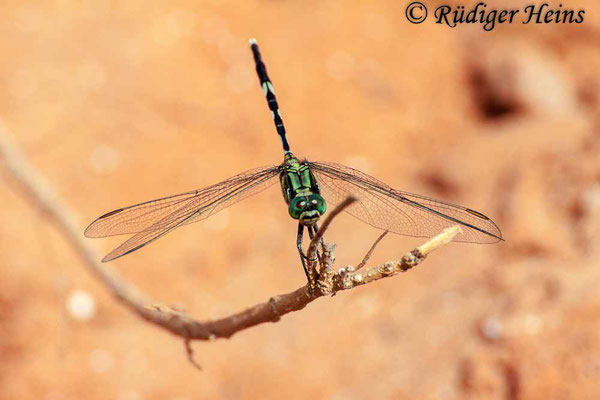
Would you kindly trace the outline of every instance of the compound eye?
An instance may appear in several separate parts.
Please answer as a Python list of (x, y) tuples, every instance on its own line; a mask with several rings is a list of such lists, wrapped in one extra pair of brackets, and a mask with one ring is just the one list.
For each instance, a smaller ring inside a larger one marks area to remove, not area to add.
[(318, 214), (322, 215), (325, 213), (326, 209), (326, 203), (322, 196), (318, 194), (313, 194), (309, 197), (308, 201), (309, 201), (312, 207), (310, 208), (315, 209), (320, 213)]
[(298, 219), (303, 210), (306, 205), (306, 201), (303, 199), (299, 198), (295, 198), (290, 204), (288, 210), (291, 217), (295, 219)]

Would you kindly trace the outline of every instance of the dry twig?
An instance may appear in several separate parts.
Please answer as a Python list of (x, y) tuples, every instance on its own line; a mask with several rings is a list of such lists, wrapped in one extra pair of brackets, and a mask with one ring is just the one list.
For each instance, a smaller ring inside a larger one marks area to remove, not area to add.
[(382, 239), (386, 236), (389, 231), (386, 230), (377, 238), (373, 244), (370, 249), (364, 257), (362, 261), (357, 265), (356, 270), (357, 271), (363, 268), (366, 264), (372, 255), (377, 246)]
[[(221, 319), (208, 321), (198, 321), (179, 311), (157, 307), (134, 287), (121, 279), (112, 268), (99, 262), (100, 256), (84, 239), (81, 228), (77, 224), (66, 206), (37, 172), (33, 170), (8, 137), (6, 130), (0, 123), (0, 160), (9, 174), (22, 190), (32, 204), (41, 209), (64, 235), (90, 271), (99, 278), (117, 299), (136, 314), (150, 323), (159, 326), (184, 339), (188, 356), (192, 360), (192, 352), (189, 342), (193, 340), (213, 340), (217, 338), (228, 338), (239, 331), (267, 322), (276, 322), (285, 314), (303, 309), (306, 305), (320, 297), (334, 294), (339, 291), (346, 290), (403, 272), (419, 264), (429, 252), (449, 242), (461, 229), (457, 226), (447, 229), (421, 246), (408, 253), (398, 261), (392, 261), (356, 272), (352, 267), (334, 270), (333, 245), (325, 244), (321, 258), (321, 270), (316, 273), (317, 261), (310, 261), (312, 270), (317, 278), (316, 290), (310, 291), (307, 285), (286, 294), (271, 297), (268, 301)], [(308, 254), (309, 260), (315, 259), (316, 250), (320, 239), (335, 216), (355, 200), (347, 199), (330, 212), (310, 244)], [(379, 239), (367, 255), (371, 254)]]

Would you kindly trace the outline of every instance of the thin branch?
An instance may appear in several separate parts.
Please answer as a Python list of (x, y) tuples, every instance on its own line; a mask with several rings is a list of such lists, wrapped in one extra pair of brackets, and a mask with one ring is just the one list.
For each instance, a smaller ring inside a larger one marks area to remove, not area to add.
[(201, 371), (202, 369), (201, 365), (197, 363), (195, 359), (194, 358), (194, 354), (193, 350), (191, 346), (191, 342), (189, 339), (185, 339), (184, 342), (185, 347), (188, 360), (191, 364), (199, 370)]
[(381, 240), (387, 235), (389, 231), (386, 230), (377, 238), (373, 244), (370, 249), (366, 254), (361, 262), (360, 262), (356, 268), (356, 272), (357, 271), (363, 268), (371, 257), (375, 249)]
[[(342, 268), (336, 272), (333, 268), (334, 258), (333, 251), (336, 246), (325, 244), (321, 258), (322, 266), (318, 280), (318, 290), (310, 291), (306, 285), (286, 294), (272, 297), (267, 301), (222, 319), (207, 321), (198, 321), (177, 310), (161, 308), (157, 306), (133, 286), (122, 280), (114, 270), (107, 265), (99, 263), (100, 257), (88, 242), (84, 241), (81, 227), (75, 222), (73, 215), (42, 177), (34, 171), (12, 142), (0, 120), (0, 160), (9, 174), (18, 185), (30, 202), (46, 214), (51, 222), (61, 230), (88, 269), (100, 280), (119, 301), (140, 317), (153, 324), (159, 326), (184, 339), (188, 356), (193, 361), (191, 348), (189, 344), (191, 340), (213, 340), (217, 338), (228, 338), (237, 332), (267, 322), (277, 322), (285, 314), (303, 309), (306, 305), (320, 297), (358, 286), (405, 271), (419, 264), (427, 254), (450, 241), (460, 231), (459, 227), (450, 228), (404, 256), (401, 260), (389, 262), (359, 271)], [(335, 216), (352, 203), (354, 199), (348, 199), (331, 211), (312, 240), (308, 252), (309, 258), (314, 258), (318, 242)]]

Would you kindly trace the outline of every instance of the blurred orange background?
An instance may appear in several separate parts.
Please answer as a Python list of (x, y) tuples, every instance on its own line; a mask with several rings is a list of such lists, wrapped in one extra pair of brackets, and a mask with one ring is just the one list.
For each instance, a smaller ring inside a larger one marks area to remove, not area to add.
[[(404, 1), (356, 2), (312, 1), (129, 2), (69, 1), (28, 2), (4, 0), (0, 6), (0, 118), (7, 134), (72, 209), (82, 229), (100, 214), (127, 205), (210, 185), (249, 168), (282, 162), (281, 147), (254, 70), (247, 39), (256, 36), (275, 88), (293, 152), (299, 157), (337, 162), (358, 168), (398, 188), (473, 207), (491, 217), (500, 225), (507, 242), (495, 245), (450, 244), (408, 273), (317, 301), (274, 324), (265, 324), (236, 334), (229, 340), (192, 343), (202, 373), (188, 363), (181, 339), (143, 321), (124, 309), (85, 268), (59, 230), (26, 199), (3, 169), (0, 202), (0, 330), (0, 397), (6, 399), (113, 399), (117, 400), (258, 399), (588, 399), (600, 397), (600, 225), (600, 85), (600, 20), (596, 3), (571, 0), (564, 7), (586, 9), (584, 24), (504, 25), (485, 33), (478, 24), (450, 28), (428, 21), (416, 26), (406, 21)], [(199, 319), (219, 318), (306, 283), (295, 247), (296, 224), (289, 217), (277, 186), (201, 222), (181, 228), (155, 243), (111, 264), (129, 281), (162, 304), (180, 307)], [(337, 244), (337, 267), (358, 263), (380, 232), (346, 215), (336, 219), (326, 239)], [(423, 240), (388, 235), (370, 264), (398, 258)], [(121, 242), (119, 237), (90, 242), (105, 254)], [(529, 3), (498, 1), (493, 6), (517, 8)]]

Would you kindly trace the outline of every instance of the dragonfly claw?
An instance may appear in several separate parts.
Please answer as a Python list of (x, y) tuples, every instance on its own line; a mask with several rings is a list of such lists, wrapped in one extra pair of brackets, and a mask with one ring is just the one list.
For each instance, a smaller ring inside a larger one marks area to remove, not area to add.
[(304, 259), (304, 260), (311, 261), (313, 262), (318, 260), (318, 257), (310, 258), (302, 252), (300, 252), (300, 257)]

